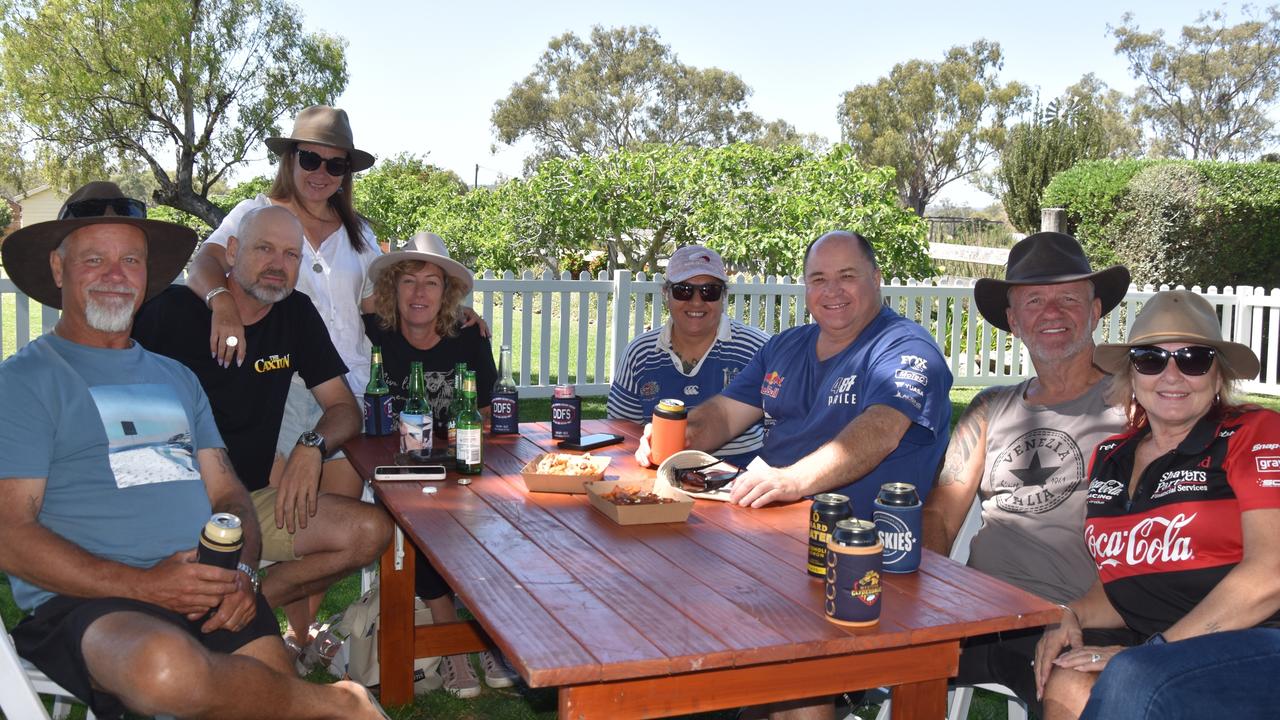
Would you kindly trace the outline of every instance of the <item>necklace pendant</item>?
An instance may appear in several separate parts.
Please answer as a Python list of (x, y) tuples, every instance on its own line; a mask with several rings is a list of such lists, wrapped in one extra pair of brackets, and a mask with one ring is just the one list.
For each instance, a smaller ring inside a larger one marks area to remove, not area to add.
[(316, 261), (312, 266), (313, 272), (318, 273), (323, 273), (323, 268), (320, 262)]

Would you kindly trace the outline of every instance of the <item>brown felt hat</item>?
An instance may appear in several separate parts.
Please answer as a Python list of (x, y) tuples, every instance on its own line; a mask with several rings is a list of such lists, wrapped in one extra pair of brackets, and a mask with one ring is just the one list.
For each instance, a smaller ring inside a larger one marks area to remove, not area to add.
[(441, 268), (444, 272), (462, 285), (464, 292), (469, 292), (475, 283), (472, 272), (462, 264), (452, 259), (443, 238), (434, 233), (424, 231), (414, 235), (402, 249), (379, 256), (371, 263), (367, 273), (371, 283), (376, 284), (383, 273), (396, 263), (407, 260), (416, 260), (434, 264)]
[(1044, 285), (1091, 280), (1094, 286), (1094, 294), (1100, 301), (1104, 315), (1117, 306), (1126, 294), (1130, 281), (1130, 272), (1122, 266), (1114, 266), (1094, 273), (1080, 243), (1070, 235), (1054, 232), (1040, 232), (1026, 237), (1011, 248), (1006, 266), (1005, 280), (981, 279), (974, 284), (974, 296), (979, 312), (988, 323), (1006, 331), (1010, 330), (1006, 312), (1009, 306), (1008, 292), (1014, 285)]
[(117, 185), (110, 182), (99, 181), (88, 183), (74, 192), (61, 207), (57, 219), (23, 227), (4, 239), (0, 254), (6, 273), (21, 291), (41, 304), (61, 309), (63, 293), (54, 281), (49, 256), (70, 233), (80, 228), (97, 224), (128, 224), (141, 229), (147, 238), (147, 286), (144, 300), (153, 297), (170, 285), (186, 265), (196, 245), (197, 235), (191, 228), (172, 223), (145, 219), (146, 205), (140, 201), (125, 197)]
[(1226, 362), (1226, 366), (1220, 366), (1225, 380), (1251, 379), (1257, 376), (1260, 366), (1257, 356), (1249, 346), (1223, 339), (1217, 315), (1212, 304), (1195, 293), (1187, 290), (1171, 290), (1157, 293), (1145, 303), (1135, 319), (1125, 343), (1101, 344), (1094, 349), (1094, 363), (1103, 370), (1115, 374), (1128, 362), (1129, 348), (1167, 343), (1186, 343), (1213, 347)]
[(376, 160), (373, 155), (354, 146), (353, 135), (347, 114), (344, 110), (322, 105), (308, 107), (301, 111), (296, 118), (292, 133), (286, 137), (270, 137), (265, 140), (268, 149), (281, 157), (293, 146), (299, 143), (313, 143), (345, 150), (349, 153), (352, 172), (358, 172), (373, 166)]

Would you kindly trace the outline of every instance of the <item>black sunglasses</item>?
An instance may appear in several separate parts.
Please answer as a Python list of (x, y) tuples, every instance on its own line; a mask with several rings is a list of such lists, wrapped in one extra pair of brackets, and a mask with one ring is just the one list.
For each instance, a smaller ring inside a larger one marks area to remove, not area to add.
[(1202, 346), (1189, 346), (1173, 351), (1153, 346), (1130, 347), (1129, 356), (1135, 371), (1144, 375), (1158, 375), (1164, 371), (1171, 356), (1176, 362), (1177, 369), (1184, 375), (1191, 376), (1201, 376), (1207, 373), (1212, 366), (1217, 352), (1215, 348)]
[(711, 467), (718, 465), (722, 461), (717, 460), (706, 465), (688, 468), (681, 468), (675, 472), (672, 483), (676, 488), (695, 493), (707, 493), (720, 491), (745, 471), (740, 468), (734, 471), (704, 472)]
[(146, 218), (146, 205), (141, 201), (129, 198), (106, 198), (104, 199), (88, 199), (68, 202), (59, 213), (58, 220), (82, 218), (106, 217), (109, 209), (114, 216), (137, 218)]
[(688, 301), (692, 299), (696, 290), (705, 302), (714, 302), (720, 299), (725, 289), (725, 285), (720, 283), (711, 283), (699, 285), (694, 285), (687, 283), (673, 283), (670, 288), (672, 298), (681, 301)]
[(351, 167), (350, 160), (344, 157), (324, 158), (317, 153), (310, 151), (300, 149), (296, 151), (299, 166), (304, 170), (309, 172), (317, 169), (323, 164), (327, 173), (331, 176), (340, 177), (348, 173)]

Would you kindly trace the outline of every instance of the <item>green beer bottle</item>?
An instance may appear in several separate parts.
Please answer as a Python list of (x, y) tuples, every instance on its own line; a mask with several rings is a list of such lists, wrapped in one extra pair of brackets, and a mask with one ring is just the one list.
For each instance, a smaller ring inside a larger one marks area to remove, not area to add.
[(457, 458), (456, 420), (463, 406), (463, 380), (467, 367), (465, 363), (456, 363), (454, 373), (454, 384), (452, 397), (448, 407), (447, 428), (448, 455)]
[(392, 397), (385, 377), (380, 347), (375, 345), (371, 351), (370, 376), (364, 392), (363, 402), (364, 432), (367, 436), (381, 436), (390, 435), (394, 430), (394, 415), (392, 407)]
[(477, 407), (477, 396), (475, 375), (474, 371), (466, 371), (463, 383), (463, 406), (458, 416), (456, 425), (457, 441), (456, 468), (461, 474), (479, 474), (482, 470), (482, 417)]
[(407, 400), (400, 416), (401, 452), (409, 456), (412, 461), (419, 462), (430, 455), (432, 447), (432, 418), (431, 409), (426, 399), (424, 369), (421, 361), (412, 361), (410, 367), (410, 377)]

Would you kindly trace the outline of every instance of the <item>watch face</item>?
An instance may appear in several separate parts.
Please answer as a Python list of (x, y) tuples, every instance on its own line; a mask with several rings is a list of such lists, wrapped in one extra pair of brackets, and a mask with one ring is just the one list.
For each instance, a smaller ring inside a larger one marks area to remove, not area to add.
[(322, 440), (319, 434), (314, 431), (309, 430), (304, 432), (300, 437), (298, 443), (310, 447), (316, 447), (321, 444)]

